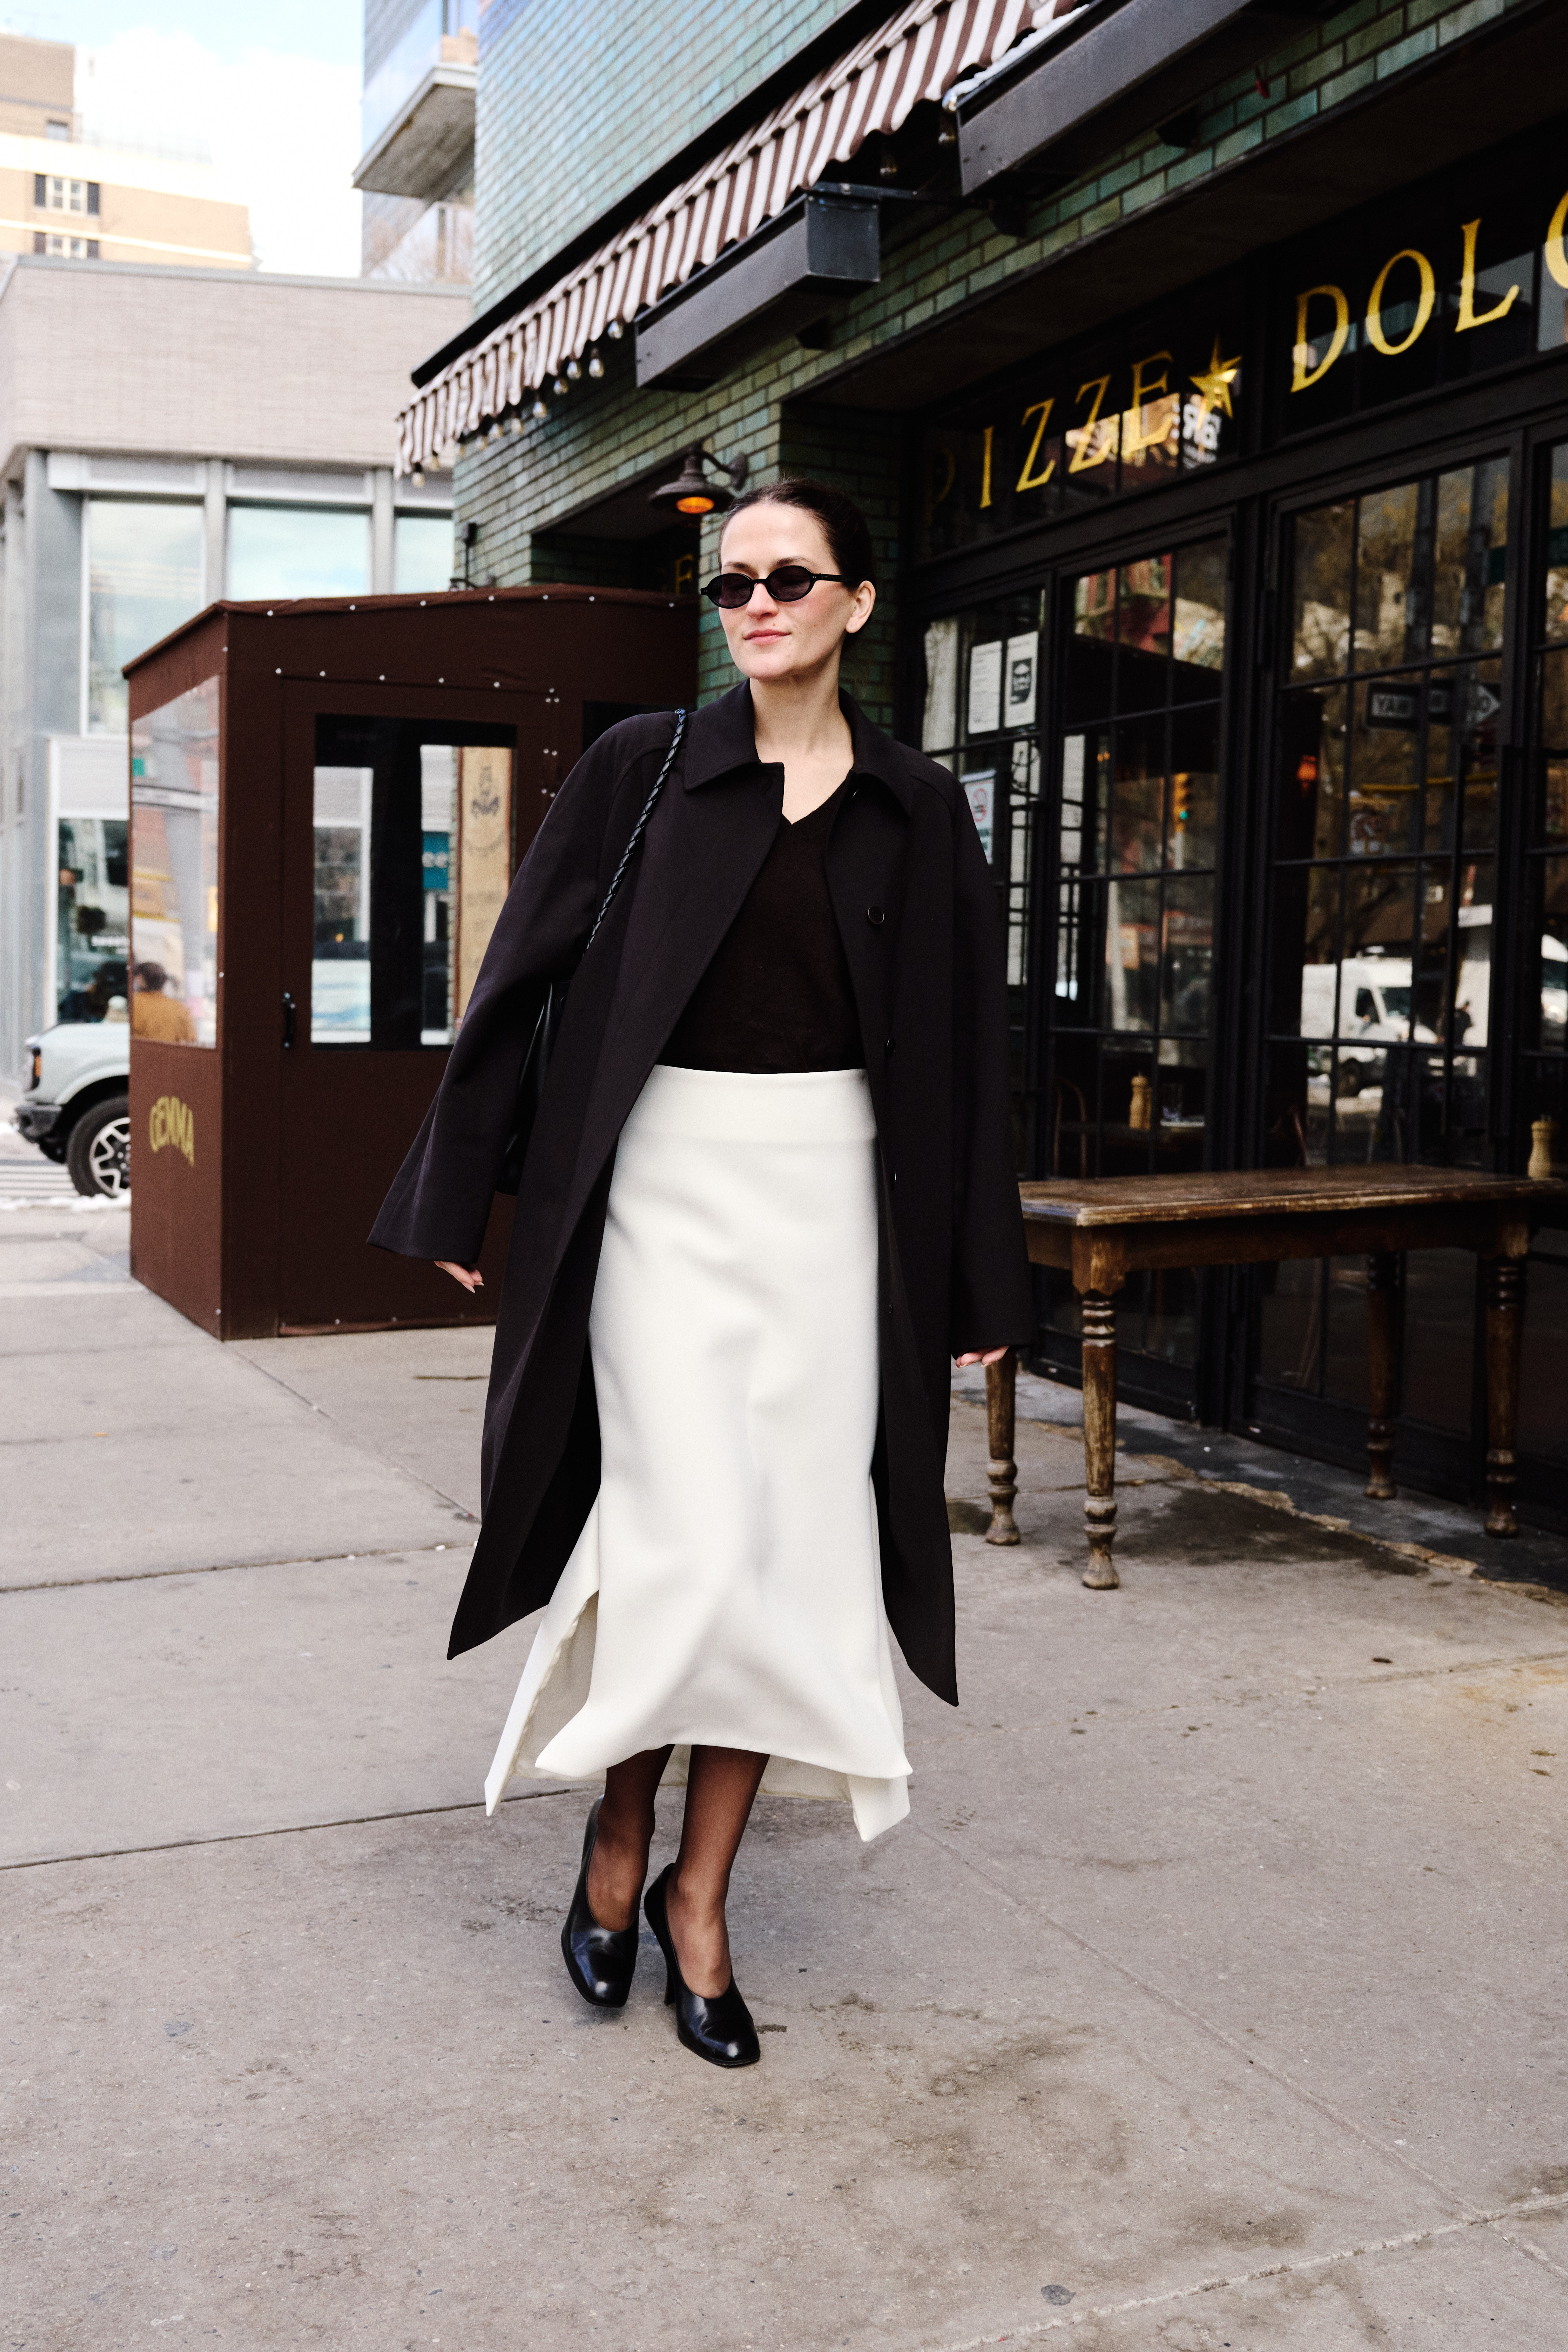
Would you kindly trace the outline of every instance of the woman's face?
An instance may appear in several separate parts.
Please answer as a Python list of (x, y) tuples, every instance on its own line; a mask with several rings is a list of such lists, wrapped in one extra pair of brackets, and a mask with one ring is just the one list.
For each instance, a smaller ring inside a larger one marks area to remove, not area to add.
[[(746, 606), (720, 612), (732, 660), (746, 677), (765, 681), (808, 675), (836, 660), (845, 635), (857, 633), (870, 617), (876, 590), (867, 582), (851, 590), (835, 580), (818, 580), (801, 602), (777, 604), (759, 583)], [(742, 510), (724, 528), (721, 542), (721, 570), (745, 573), (761, 583), (770, 572), (790, 562), (821, 573), (837, 570), (827, 537), (818, 518), (807, 511), (766, 500)]]

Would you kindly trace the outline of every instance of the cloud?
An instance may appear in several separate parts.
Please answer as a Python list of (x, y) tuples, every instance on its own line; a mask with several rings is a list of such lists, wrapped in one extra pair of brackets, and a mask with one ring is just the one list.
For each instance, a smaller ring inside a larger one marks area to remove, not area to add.
[(361, 198), (350, 181), (359, 153), (358, 68), (254, 47), (228, 62), (189, 35), (137, 28), (77, 56), (77, 103), (85, 139), (213, 166), (213, 194), (247, 204), (258, 268), (293, 274), (358, 276)]

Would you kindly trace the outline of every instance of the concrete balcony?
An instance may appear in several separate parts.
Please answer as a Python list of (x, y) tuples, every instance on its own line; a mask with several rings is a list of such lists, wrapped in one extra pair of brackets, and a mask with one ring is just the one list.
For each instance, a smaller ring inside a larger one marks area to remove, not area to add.
[(477, 73), (472, 35), (443, 37), (437, 54), (393, 111), (354, 171), (353, 184), (363, 191), (434, 202), (452, 194), (471, 181), (474, 146)]

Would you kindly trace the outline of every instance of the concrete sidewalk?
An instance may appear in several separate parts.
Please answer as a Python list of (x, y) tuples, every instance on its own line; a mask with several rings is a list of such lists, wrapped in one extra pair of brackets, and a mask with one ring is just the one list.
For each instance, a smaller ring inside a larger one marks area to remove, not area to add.
[[(1544, 1583), (1500, 1585), (1317, 1523), (1354, 1483), (1315, 1486), (1295, 1513), (1237, 1489), (1298, 1478), (1280, 1454), (1205, 1481), (1166, 1424), (1128, 1424), (1118, 1594), (1081, 1587), (1081, 1463), (1069, 1402), (1025, 1387), (1017, 1550), (957, 1536), (963, 1708), (955, 1715), (902, 1676), (915, 1777), (911, 1822), (865, 1849), (840, 1809), (764, 1801), (741, 1863), (732, 1916), (740, 1979), (765, 2032), (761, 2068), (720, 2075), (677, 2047), (650, 1954), (622, 2016), (597, 2018), (571, 1993), (557, 1950), (586, 1792), (531, 1793), (486, 1823), (478, 1791), (529, 1642), (527, 1626), (447, 1666), (445, 1633), (472, 1538), (485, 1334), (415, 1333), (218, 1348), (128, 1280), (122, 1213), (79, 1218), (36, 1207), (0, 1222), (0, 1361), (8, 1510), (0, 1539), (3, 1830), (6, 2347), (68, 2352), (169, 2343), (564, 2351), (586, 2338), (630, 2352), (927, 2352), (1062, 2336), (1085, 2347), (1553, 2352), (1568, 2336), (1568, 2112), (1563, 1787), (1568, 1769), (1568, 1604)], [(971, 1525), (985, 1495), (983, 1414), (956, 1401), (948, 1487)]]

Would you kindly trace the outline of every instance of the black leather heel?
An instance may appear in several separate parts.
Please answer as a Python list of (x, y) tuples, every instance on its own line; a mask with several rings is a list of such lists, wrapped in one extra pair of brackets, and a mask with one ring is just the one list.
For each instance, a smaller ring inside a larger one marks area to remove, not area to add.
[(595, 1843), (602, 1799), (592, 1805), (585, 1828), (580, 1874), (560, 1941), (568, 1974), (580, 1995), (595, 2008), (617, 2009), (626, 2004), (636, 1969), (639, 1939), (635, 1909), (632, 1926), (622, 1931), (602, 1927), (594, 1918), (587, 1898), (588, 1874)]
[(761, 2056), (760, 2042), (752, 2015), (733, 1979), (721, 1995), (709, 1998), (690, 1991), (681, 1975), (668, 1919), (668, 1886), (675, 1868), (669, 1864), (648, 1889), (644, 1901), (645, 1914), (665, 1957), (667, 1967), (666, 2005), (675, 2007), (678, 2037), (683, 2045), (710, 2063), (727, 2069), (757, 2063)]

